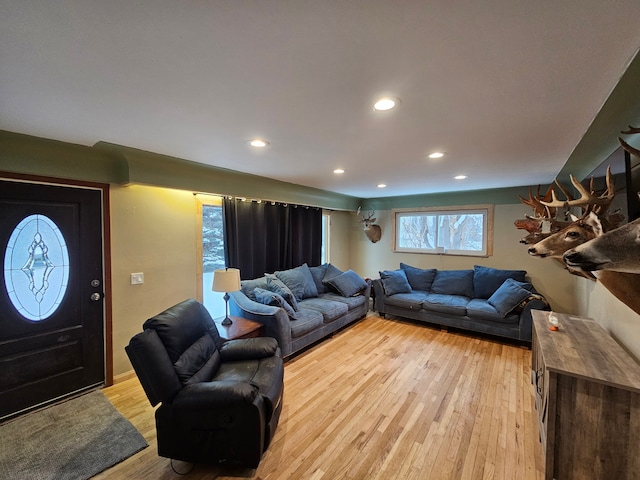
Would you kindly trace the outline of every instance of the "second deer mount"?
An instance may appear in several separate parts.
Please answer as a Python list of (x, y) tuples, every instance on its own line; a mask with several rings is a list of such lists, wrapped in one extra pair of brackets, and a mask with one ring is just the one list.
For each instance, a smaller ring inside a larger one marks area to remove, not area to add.
[(376, 220), (375, 213), (374, 209), (369, 211), (366, 216), (361, 214), (361, 209), (359, 206), (357, 213), (358, 221), (363, 224), (363, 230), (368, 239), (373, 243), (375, 243), (379, 241), (381, 237), (381, 227), (373, 222), (377, 221)]

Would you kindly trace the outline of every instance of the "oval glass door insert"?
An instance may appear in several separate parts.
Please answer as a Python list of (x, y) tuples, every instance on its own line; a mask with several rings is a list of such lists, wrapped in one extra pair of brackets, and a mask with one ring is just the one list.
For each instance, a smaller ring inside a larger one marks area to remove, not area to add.
[(20, 315), (28, 320), (38, 322), (50, 317), (61, 304), (68, 286), (69, 270), (69, 257), (65, 239), (57, 225), (45, 215), (35, 214), (24, 218), (14, 229), (9, 239), (4, 258), (4, 271), (5, 285), (11, 302)]

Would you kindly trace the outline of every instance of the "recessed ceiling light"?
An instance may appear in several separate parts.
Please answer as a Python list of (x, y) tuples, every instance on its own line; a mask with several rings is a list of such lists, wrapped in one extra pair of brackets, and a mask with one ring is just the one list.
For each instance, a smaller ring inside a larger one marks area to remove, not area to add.
[(270, 144), (268, 141), (258, 138), (247, 141), (250, 145), (254, 147), (260, 148), (268, 146)]
[(392, 109), (400, 103), (400, 101), (398, 98), (390, 97), (383, 97), (376, 101), (374, 105), (374, 110), (379, 111), (384, 111)]
[(462, 180), (467, 178), (467, 176), (465, 175), (458, 175), (453, 178), (457, 180)]
[(381, 183), (376, 186), (379, 188), (386, 188), (387, 186), (386, 184), (382, 183)]
[(342, 174), (346, 171), (344, 169), (338, 168), (333, 171), (334, 174)]
[(444, 157), (445, 153), (443, 152), (433, 152), (429, 154), (428, 157), (432, 159), (436, 159)]

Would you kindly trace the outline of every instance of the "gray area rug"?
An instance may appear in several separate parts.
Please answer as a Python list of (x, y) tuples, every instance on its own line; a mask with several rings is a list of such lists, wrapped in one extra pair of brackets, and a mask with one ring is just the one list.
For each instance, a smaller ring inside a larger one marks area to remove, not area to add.
[(142, 436), (113, 406), (101, 391), (94, 391), (81, 396), (15, 419), (0, 426), (0, 479), (25, 480), (85, 480), (120, 462), (149, 445)]

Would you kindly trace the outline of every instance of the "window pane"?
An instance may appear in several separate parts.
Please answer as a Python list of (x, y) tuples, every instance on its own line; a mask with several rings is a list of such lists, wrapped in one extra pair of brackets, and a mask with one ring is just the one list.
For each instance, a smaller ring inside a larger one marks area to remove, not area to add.
[(202, 238), (203, 286), (203, 303), (214, 319), (225, 315), (225, 303), (223, 299), (224, 293), (211, 291), (214, 269), (225, 269), (222, 209), (220, 205), (202, 205)]
[(322, 234), (321, 257), (321, 264), (327, 263), (330, 261), (329, 256), (329, 236), (330, 214), (322, 214)]
[(484, 223), (482, 214), (448, 214), (439, 216), (438, 245), (446, 250), (471, 251), (479, 252), (483, 250), (483, 227)]
[(437, 215), (415, 214), (413, 215), (399, 215), (397, 229), (397, 244), (399, 248), (422, 249), (433, 250), (436, 248), (437, 222)]

